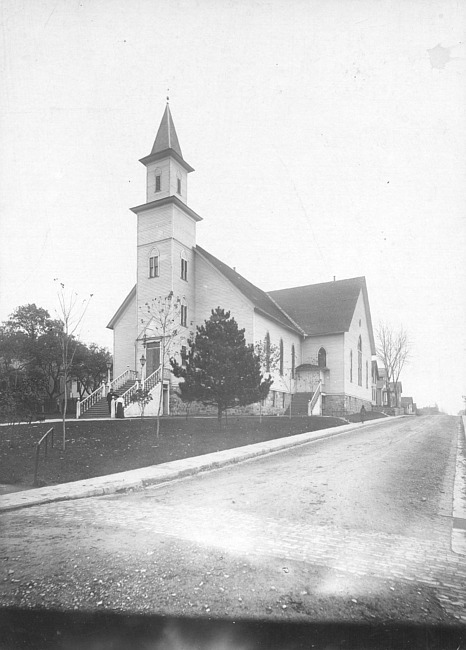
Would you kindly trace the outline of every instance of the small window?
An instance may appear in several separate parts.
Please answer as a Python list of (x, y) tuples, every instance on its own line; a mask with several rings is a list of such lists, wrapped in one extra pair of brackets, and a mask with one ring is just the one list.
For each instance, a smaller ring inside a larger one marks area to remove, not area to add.
[(177, 178), (177, 192), (180, 196), (181, 194), (181, 179), (179, 178)]
[(157, 255), (151, 255), (149, 258), (149, 278), (152, 278), (159, 277), (159, 256)]
[(181, 279), (187, 281), (188, 277), (188, 264), (185, 252), (183, 251), (182, 250), (181, 257)]
[(187, 305), (183, 304), (181, 306), (180, 322), (182, 327), (183, 326), (186, 327), (187, 325)]
[(280, 339), (279, 355), (279, 372), (281, 376), (283, 376), (284, 370), (284, 354), (283, 343), (283, 339)]
[(161, 190), (161, 177), (160, 173), (156, 173), (155, 180), (155, 192), (160, 192)]

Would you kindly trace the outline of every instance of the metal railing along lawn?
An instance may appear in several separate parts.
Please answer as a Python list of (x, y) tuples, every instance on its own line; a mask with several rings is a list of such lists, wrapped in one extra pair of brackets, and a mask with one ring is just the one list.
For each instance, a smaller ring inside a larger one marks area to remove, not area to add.
[(45, 460), (47, 457), (48, 445), (48, 441), (49, 435), (51, 438), (51, 446), (53, 449), (54, 441), (54, 429), (53, 427), (47, 431), (42, 437), (36, 445), (35, 465), (34, 478), (34, 486), (38, 485), (37, 484), (37, 478), (39, 461), (39, 457), (41, 444), (45, 441)]

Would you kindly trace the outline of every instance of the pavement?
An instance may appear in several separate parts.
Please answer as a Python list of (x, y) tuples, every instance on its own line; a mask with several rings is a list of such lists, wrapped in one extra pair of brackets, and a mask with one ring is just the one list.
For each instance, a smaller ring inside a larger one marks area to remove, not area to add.
[[(78, 481), (20, 491), (0, 496), (0, 512), (8, 511), (31, 506), (60, 501), (93, 497), (143, 489), (150, 486), (168, 482), (207, 471), (223, 467), (318, 440), (346, 434), (362, 427), (368, 429), (386, 422), (385, 418), (356, 423), (301, 434), (207, 454), (142, 468)], [(389, 418), (393, 420), (404, 416)]]
[[(268, 441), (161, 464), (89, 479), (11, 493), (0, 496), (0, 512), (4, 512), (42, 504), (139, 490), (237, 463), (247, 461), (267, 454), (276, 453), (289, 448), (336, 436), (348, 434), (363, 427), (368, 430), (386, 423), (386, 418), (369, 421), (363, 424), (355, 423)], [(465, 428), (459, 426), (456, 461), (453, 508), (453, 522), (451, 544), (453, 552), (466, 556), (466, 447)], [(391, 421), (404, 417), (414, 416), (399, 416), (390, 418)], [(463, 420), (466, 426), (466, 416)]]

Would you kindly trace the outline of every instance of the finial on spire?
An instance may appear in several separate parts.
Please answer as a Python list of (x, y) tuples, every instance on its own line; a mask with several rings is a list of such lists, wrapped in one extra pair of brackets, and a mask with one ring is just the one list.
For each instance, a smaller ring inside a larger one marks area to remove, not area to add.
[(167, 88), (167, 95), (166, 99), (167, 101), (167, 105), (169, 102), (169, 88)]

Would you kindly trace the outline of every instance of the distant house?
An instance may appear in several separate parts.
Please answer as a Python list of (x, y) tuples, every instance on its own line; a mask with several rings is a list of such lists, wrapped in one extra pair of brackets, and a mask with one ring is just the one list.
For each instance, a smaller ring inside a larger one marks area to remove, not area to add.
[[(263, 413), (285, 413), (293, 396), (299, 396), (305, 405), (311, 400), (312, 413), (343, 414), (359, 411), (362, 405), (371, 408), (376, 388), (372, 360), (375, 348), (366, 278), (360, 277), (265, 292), (197, 244), (197, 224), (203, 219), (187, 205), (188, 174), (194, 170), (183, 158), (168, 103), (150, 153), (139, 161), (147, 168), (146, 202), (132, 209), (137, 218), (137, 282), (108, 324), (114, 335), (114, 376), (147, 381), (157, 373), (160, 364), (161, 334), (152, 329), (142, 307), (153, 298), (171, 293), (182, 301), (180, 320), (180, 338), (178, 354), (195, 328), (203, 323), (217, 306), (229, 311), (245, 331), (246, 340), (251, 344), (262, 343), (265, 347), (273, 345), (279, 352), (278, 365), (264, 370), (271, 373), (274, 381), (269, 397), (262, 406)], [(167, 376), (151, 389), (156, 392), (163, 390), (166, 398), (162, 400), (165, 413), (177, 413), (183, 410), (176, 395), (176, 378)], [(258, 410), (258, 404), (248, 410)], [(264, 257), (264, 264), (272, 262)]]
[(412, 397), (401, 397), (400, 405), (404, 410), (405, 414), (409, 415), (413, 415), (416, 414), (416, 406), (414, 402)]

